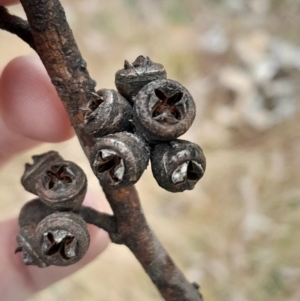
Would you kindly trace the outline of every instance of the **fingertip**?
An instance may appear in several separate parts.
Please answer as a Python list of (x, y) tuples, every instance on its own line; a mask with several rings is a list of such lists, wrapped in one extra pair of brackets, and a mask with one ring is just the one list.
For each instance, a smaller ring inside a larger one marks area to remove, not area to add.
[(37, 55), (30, 55), (16, 58), (9, 63), (3, 71), (0, 81), (0, 113), (4, 122), (9, 129), (27, 138), (44, 142), (59, 142), (71, 138), (74, 134), (67, 114), (62, 103), (57, 94), (43, 65)]
[(97, 210), (102, 212), (111, 214), (112, 212), (108, 202), (103, 196), (100, 196), (95, 192), (89, 189), (88, 189), (84, 200), (83, 205), (91, 207)]
[(4, 6), (13, 5), (19, 3), (19, 0), (0, 0), (0, 6)]

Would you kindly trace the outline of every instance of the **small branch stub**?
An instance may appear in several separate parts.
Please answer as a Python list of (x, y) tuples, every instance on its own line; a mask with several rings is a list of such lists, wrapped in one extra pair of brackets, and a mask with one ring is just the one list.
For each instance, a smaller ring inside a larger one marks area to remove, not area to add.
[(24, 20), (19, 17), (10, 14), (6, 8), (0, 6), (0, 28), (18, 36), (19, 37), (31, 47), (35, 50), (35, 45), (33, 36), (31, 30), (31, 29), (27, 21)]
[(169, 143), (163, 143), (155, 146), (151, 155), (151, 165), (153, 174), (160, 187), (172, 192), (180, 192), (193, 189), (196, 183), (203, 177), (206, 167), (206, 160), (202, 150), (198, 145), (184, 140), (176, 140)]
[(150, 141), (159, 141), (172, 140), (177, 138), (186, 132), (192, 124), (195, 118), (195, 114), (196, 110), (194, 101), (187, 89), (177, 82), (173, 80), (157, 80), (148, 84), (142, 88), (136, 97), (133, 113), (134, 121), (137, 132)]

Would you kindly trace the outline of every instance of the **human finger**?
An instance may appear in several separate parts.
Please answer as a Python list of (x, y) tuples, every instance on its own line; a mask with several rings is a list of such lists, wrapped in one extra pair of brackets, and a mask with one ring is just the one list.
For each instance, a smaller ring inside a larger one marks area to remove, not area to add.
[(2, 72), (0, 84), (0, 105), (2, 118), (8, 129), (28, 138), (39, 141), (52, 142), (62, 141), (70, 137), (73, 133), (67, 114), (45, 69), (38, 56), (32, 55), (19, 57), (11, 61)]
[(20, 2), (17, 0), (0, 0), (0, 6), (6, 6), (16, 4)]
[(0, 82), (0, 144), (1, 148), (0, 153), (0, 162), (4, 160), (8, 157), (35, 145), (39, 142), (59, 142), (68, 139), (74, 135), (69, 119), (61, 101), (58, 96), (43, 65), (37, 55), (30, 55), (17, 58), (11, 61), (4, 69), (1, 75)]

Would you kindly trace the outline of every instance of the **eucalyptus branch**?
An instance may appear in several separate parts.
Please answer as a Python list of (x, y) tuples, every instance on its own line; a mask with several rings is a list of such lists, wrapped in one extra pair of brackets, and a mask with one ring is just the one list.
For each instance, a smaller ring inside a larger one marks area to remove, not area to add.
[[(153, 171), (159, 185), (171, 191), (181, 191), (192, 188), (205, 172), (205, 158), (200, 147), (185, 141), (174, 140), (187, 130), (195, 118), (195, 105), (189, 92), (177, 82), (166, 79), (166, 73), (161, 65), (155, 64), (148, 58), (140, 57), (132, 64), (125, 61), (124, 70), (116, 75), (117, 87), (122, 96), (115, 91), (105, 89), (95, 92), (96, 82), (89, 76), (86, 63), (82, 57), (66, 19), (64, 11), (59, 1), (21, 0), (28, 19), (28, 23), (8, 13), (5, 8), (0, 8), (0, 27), (18, 35), (33, 47), (40, 57), (64, 105), (82, 147), (114, 213), (113, 217), (81, 206), (86, 190), (86, 179), (82, 170), (74, 163), (66, 161), (53, 151), (34, 158), (34, 163), (27, 166), (21, 181), (25, 189), (37, 195), (38, 199), (23, 207), (20, 217), (19, 251), (23, 251), (25, 264), (35, 264), (42, 267), (52, 264), (69, 265), (82, 257), (89, 244), (89, 238), (84, 221), (107, 230), (113, 242), (126, 245), (139, 261), (165, 300), (172, 301), (201, 301), (202, 297), (198, 290), (198, 286), (190, 283), (176, 266), (147, 223), (134, 184), (138, 181), (150, 158), (157, 163)], [(122, 92), (130, 87), (128, 79), (133, 81), (135, 88), (127, 94)], [(170, 156), (177, 159), (169, 162), (163, 161)], [(111, 123), (109, 130), (103, 128), (104, 123)], [(158, 170), (156, 166), (165, 166), (165, 171)], [(138, 75), (146, 72), (140, 83)], [(33, 212), (37, 212), (34, 218), (27, 218)], [(111, 116), (106, 112), (114, 112)], [(124, 98), (128, 99), (130, 106)], [(132, 118), (135, 126), (131, 123)]]

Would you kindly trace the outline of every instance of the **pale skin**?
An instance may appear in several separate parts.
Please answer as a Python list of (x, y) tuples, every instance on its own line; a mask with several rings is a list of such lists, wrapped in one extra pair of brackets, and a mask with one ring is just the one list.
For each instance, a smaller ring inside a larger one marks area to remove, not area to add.
[[(17, 57), (5, 66), (0, 66), (0, 167), (18, 154), (43, 142), (59, 142), (75, 136), (64, 108), (42, 64), (37, 55)], [(88, 252), (80, 262), (70, 267), (49, 267), (45, 269), (24, 265), (21, 254), (14, 255), (14, 251), (17, 246), (15, 239), (19, 229), (17, 218), (0, 221), (0, 275), (6, 275), (0, 278), (0, 288), (1, 300), (18, 301), (25, 300), (35, 293), (68, 276), (83, 267), (95, 258), (105, 249), (109, 242), (107, 233), (93, 226), (89, 226), (91, 237), (91, 244)], [(104, 212), (106, 205), (103, 200), (89, 192), (84, 203)], [(0, 0), (0, 7), (18, 3), (18, 1)]]

